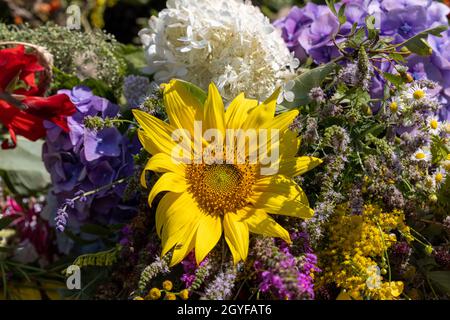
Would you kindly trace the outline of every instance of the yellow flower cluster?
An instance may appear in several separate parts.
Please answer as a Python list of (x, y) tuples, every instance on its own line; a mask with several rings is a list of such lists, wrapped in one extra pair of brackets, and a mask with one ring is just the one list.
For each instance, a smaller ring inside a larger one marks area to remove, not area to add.
[(404, 216), (401, 211), (383, 212), (375, 205), (365, 205), (363, 215), (348, 215), (346, 209), (341, 207), (330, 221), (328, 228), (329, 239), (326, 246), (319, 256), (319, 265), (323, 272), (318, 284), (334, 282), (342, 291), (338, 299), (397, 299), (403, 290), (403, 281), (389, 281), (390, 273), (387, 251), (397, 240), (397, 236), (392, 232), (397, 231), (405, 237), (408, 241), (412, 240), (409, 229), (404, 222)]
[(162, 284), (162, 290), (158, 288), (154, 287), (150, 290), (145, 298), (144, 298), (140, 296), (136, 296), (133, 300), (159, 300), (162, 296), (163, 292), (164, 294), (164, 300), (176, 300), (178, 295), (179, 299), (186, 300), (189, 298), (189, 291), (186, 289), (184, 289), (179, 292), (170, 292), (173, 288), (173, 283), (169, 280), (165, 280)]

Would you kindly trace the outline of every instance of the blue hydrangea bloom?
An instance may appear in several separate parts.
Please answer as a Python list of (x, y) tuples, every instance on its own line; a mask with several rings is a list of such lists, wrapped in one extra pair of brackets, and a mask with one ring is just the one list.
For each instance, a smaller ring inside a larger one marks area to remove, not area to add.
[(95, 96), (89, 88), (82, 86), (78, 86), (70, 90), (61, 90), (57, 93), (63, 93), (68, 95), (77, 108), (77, 112), (72, 116), (68, 118), (70, 132), (66, 133), (50, 122), (46, 122), (47, 135), (43, 150), (43, 159), (46, 167), (51, 176), (52, 186), (51, 192), (57, 203), (57, 207), (65, 207), (66, 211), (57, 222), (57, 228), (62, 231), (66, 226), (76, 233), (82, 224), (89, 223), (96, 223), (107, 224), (121, 222), (131, 217), (135, 212), (136, 208), (128, 205), (121, 200), (126, 186), (124, 183), (108, 188), (68, 205), (67, 199), (71, 199), (84, 192), (97, 189), (125, 177), (131, 176), (134, 171), (133, 155), (139, 151), (140, 145), (137, 139), (131, 139), (114, 127), (105, 128), (98, 131), (86, 128), (83, 123), (86, 116), (115, 117), (119, 111), (119, 107), (104, 98)]

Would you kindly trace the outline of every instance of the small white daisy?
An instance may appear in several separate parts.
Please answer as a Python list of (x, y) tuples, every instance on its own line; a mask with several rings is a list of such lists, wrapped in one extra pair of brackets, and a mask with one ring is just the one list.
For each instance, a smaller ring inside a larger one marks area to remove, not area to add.
[(431, 176), (427, 176), (425, 179), (425, 187), (431, 190), (435, 190), (436, 186), (436, 182), (434, 178), (434, 177)]
[(388, 106), (391, 113), (392, 114), (399, 114), (403, 110), (404, 106), (403, 102), (400, 99), (396, 98), (392, 100)]
[(430, 116), (427, 120), (426, 122), (427, 124), (427, 128), (430, 133), (430, 134), (437, 135), (439, 134), (442, 128), (442, 124), (438, 121), (438, 118), (434, 116)]
[(443, 161), (440, 164), (442, 167), (443, 168), (447, 171), (450, 171), (450, 159), (447, 159)]
[(420, 85), (416, 84), (415, 84), (411, 86), (406, 90), (405, 95), (406, 98), (411, 101), (420, 101), (426, 98), (427, 98), (427, 90), (429, 90), (425, 87), (421, 87)]
[(450, 135), (450, 123), (449, 121), (446, 121), (442, 122), (440, 126), (441, 126), (441, 130), (440, 131), (448, 135)]
[(427, 148), (420, 148), (413, 154), (412, 159), (416, 161), (430, 161), (432, 156), (430, 150)]
[(438, 186), (442, 184), (445, 180), (446, 176), (446, 171), (444, 167), (439, 167), (434, 174), (434, 179), (436, 183)]

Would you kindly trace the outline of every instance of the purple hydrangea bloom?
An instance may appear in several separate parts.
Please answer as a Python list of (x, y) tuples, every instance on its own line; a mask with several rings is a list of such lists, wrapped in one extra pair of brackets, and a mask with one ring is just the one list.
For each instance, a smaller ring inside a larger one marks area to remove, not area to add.
[(394, 42), (399, 43), (408, 39), (420, 32), (426, 29), (428, 25), (427, 20), (426, 7), (414, 6), (412, 7), (390, 10), (381, 16), (381, 33), (382, 35), (394, 37)]
[[(339, 33), (345, 35), (354, 23), (363, 26), (366, 15), (375, 15), (375, 25), (380, 31), (380, 37), (392, 37), (395, 43), (399, 43), (429, 28), (448, 24), (447, 16), (450, 10), (446, 5), (437, 1), (427, 0), (342, 0), (347, 6), (345, 10), (347, 21), (341, 28)], [(304, 8), (294, 7), (287, 16), (274, 22), (275, 26), (281, 30), (283, 38), (291, 51), (301, 60), (308, 56), (312, 57), (316, 63), (325, 63), (340, 55), (332, 40), (334, 35), (337, 44), (342, 40), (336, 33), (338, 22), (327, 6), (308, 3)], [(444, 106), (439, 112), (441, 119), (450, 119), (450, 30), (441, 37), (429, 36), (428, 40), (433, 50), (431, 57), (419, 57), (415, 55), (408, 56), (408, 64), (415, 80), (427, 79), (435, 81), (441, 85), (441, 96), (439, 100)], [(370, 89), (372, 97), (381, 98), (385, 82), (383, 77), (375, 72)], [(392, 67), (382, 63), (381, 67), (384, 72), (393, 72)]]
[(82, 223), (100, 223), (104, 224), (120, 222), (132, 216), (135, 211), (135, 207), (126, 205), (121, 199), (125, 188), (124, 184), (102, 190), (68, 205), (67, 199), (78, 197), (85, 191), (91, 191), (107, 185), (119, 179), (133, 175), (133, 155), (139, 151), (140, 145), (137, 139), (130, 139), (116, 128), (112, 127), (96, 130), (89, 129), (84, 126), (84, 120), (85, 116), (114, 117), (119, 113), (119, 107), (106, 99), (94, 95), (88, 87), (78, 86), (70, 90), (61, 90), (57, 92), (68, 95), (78, 111), (68, 119), (69, 133), (65, 132), (50, 122), (46, 122), (47, 134), (46, 141), (43, 148), (43, 161), (50, 174), (52, 182), (52, 192), (56, 198), (58, 207), (65, 207), (57, 217), (57, 228), (62, 231), (66, 225), (75, 232)]

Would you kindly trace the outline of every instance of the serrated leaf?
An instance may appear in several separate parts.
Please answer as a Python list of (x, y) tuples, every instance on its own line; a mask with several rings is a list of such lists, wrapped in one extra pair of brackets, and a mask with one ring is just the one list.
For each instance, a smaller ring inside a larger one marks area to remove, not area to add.
[(17, 140), (17, 145), (15, 149), (0, 150), (0, 173), (11, 191), (21, 195), (27, 195), (35, 192), (42, 191), (50, 184), (50, 176), (46, 170), (41, 157), (43, 141), (39, 141), (33, 142), (29, 141), (24, 138), (19, 136)]
[(312, 101), (309, 95), (310, 90), (315, 87), (319, 87), (325, 79), (330, 73), (336, 69), (337, 65), (334, 63), (329, 63), (319, 67), (309, 70), (303, 73), (294, 79), (295, 84), (292, 90), (295, 95), (294, 101), (292, 102), (284, 101), (278, 108), (278, 110), (288, 110), (292, 109), (309, 104)]

